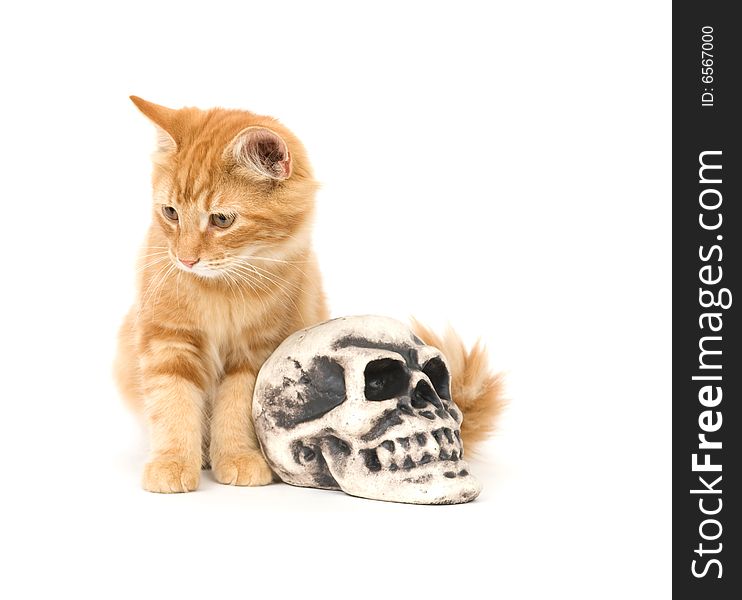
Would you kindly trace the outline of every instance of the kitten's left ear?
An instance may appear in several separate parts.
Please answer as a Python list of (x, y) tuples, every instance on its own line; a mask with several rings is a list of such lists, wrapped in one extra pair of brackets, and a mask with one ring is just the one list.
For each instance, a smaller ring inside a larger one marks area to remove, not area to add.
[(262, 176), (275, 180), (284, 180), (290, 177), (292, 170), (292, 163), (291, 156), (286, 143), (278, 134), (267, 128), (256, 126), (251, 126), (241, 131), (230, 143), (227, 147), (226, 154), (238, 164)]

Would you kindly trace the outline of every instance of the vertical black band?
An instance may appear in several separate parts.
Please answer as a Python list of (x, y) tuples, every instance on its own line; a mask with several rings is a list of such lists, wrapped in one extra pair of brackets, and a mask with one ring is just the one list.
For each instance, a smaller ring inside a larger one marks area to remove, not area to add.
[(742, 598), (742, 537), (739, 533), (740, 491), (742, 479), (740, 452), (742, 437), (740, 382), (742, 378), (741, 331), (739, 325), (742, 290), (738, 285), (742, 263), (740, 256), (742, 178), (740, 113), (742, 109), (742, 62), (740, 55), (742, 24), (732, 16), (735, 2), (676, 2), (673, 17), (673, 485), (673, 589), (678, 596), (703, 599)]

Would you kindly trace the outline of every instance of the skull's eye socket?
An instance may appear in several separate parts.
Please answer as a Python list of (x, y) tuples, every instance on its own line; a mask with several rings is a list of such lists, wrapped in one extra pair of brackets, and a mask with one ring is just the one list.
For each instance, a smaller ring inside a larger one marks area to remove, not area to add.
[(399, 361), (393, 359), (385, 358), (372, 361), (368, 363), (364, 371), (365, 379), (365, 393), (366, 399), (372, 401), (387, 400), (400, 395), (407, 390), (410, 377), (409, 373), (405, 366)]
[(439, 357), (434, 357), (427, 362), (423, 368), (423, 373), (427, 376), (436, 392), (439, 397), (446, 400), (450, 400), (450, 375), (443, 361)]

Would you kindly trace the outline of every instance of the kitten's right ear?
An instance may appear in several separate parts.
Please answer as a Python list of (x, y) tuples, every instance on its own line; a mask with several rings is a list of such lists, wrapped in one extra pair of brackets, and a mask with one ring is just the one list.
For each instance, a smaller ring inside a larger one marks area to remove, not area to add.
[(179, 143), (179, 129), (177, 121), (178, 110), (169, 108), (153, 103), (133, 95), (129, 97), (137, 107), (155, 126), (157, 134), (157, 150), (163, 152), (168, 152), (177, 150)]

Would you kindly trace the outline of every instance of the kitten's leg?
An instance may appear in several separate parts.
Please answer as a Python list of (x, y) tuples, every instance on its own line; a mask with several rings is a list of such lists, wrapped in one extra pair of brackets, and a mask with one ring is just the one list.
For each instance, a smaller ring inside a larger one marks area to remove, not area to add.
[(135, 324), (136, 311), (133, 307), (127, 315), (119, 331), (117, 353), (114, 365), (114, 376), (122, 396), (130, 408), (139, 416), (143, 416), (143, 396), (141, 388), (141, 376), (138, 351), (137, 352)]
[(173, 350), (174, 341), (161, 339), (162, 344), (155, 351), (147, 353), (142, 359), (142, 371), (144, 387), (144, 404), (145, 414), (150, 428), (151, 458), (145, 468), (143, 476), (143, 487), (148, 491), (165, 493), (193, 491), (198, 487), (202, 458), (202, 426), (205, 378), (202, 368), (194, 359), (194, 353), (188, 351), (185, 342), (180, 342), (180, 350)]
[(211, 423), (211, 436), (210, 451), (212, 470), (217, 481), (224, 484), (249, 486), (264, 485), (272, 482), (272, 473), (261, 452), (254, 430), (251, 413), (253, 388), (255, 383), (255, 375), (246, 367), (242, 367), (226, 373), (215, 395)]

